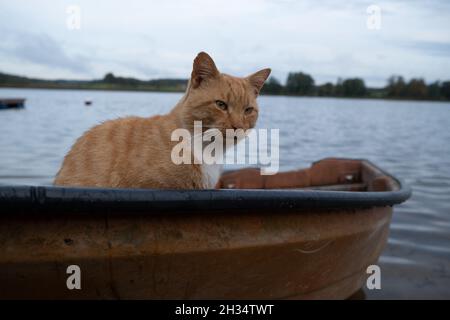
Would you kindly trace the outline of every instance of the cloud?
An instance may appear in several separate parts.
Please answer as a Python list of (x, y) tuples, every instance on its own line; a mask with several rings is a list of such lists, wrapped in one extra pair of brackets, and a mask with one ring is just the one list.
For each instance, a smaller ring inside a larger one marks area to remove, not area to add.
[[(81, 29), (76, 31), (66, 30), (66, 6), (74, 1), (36, 0), (33, 7), (21, 2), (4, 2), (0, 14), (1, 53), (0, 68), (10, 72), (40, 77), (42, 73), (56, 77), (65, 76), (69, 73), (79, 77), (101, 77), (107, 72), (134, 77), (147, 78), (170, 77), (185, 78), (189, 76), (193, 58), (202, 49), (212, 55), (221, 71), (237, 75), (246, 75), (264, 67), (271, 67), (275, 76), (283, 82), (289, 71), (303, 71), (311, 74), (317, 82), (334, 81), (339, 77), (363, 77), (372, 86), (384, 85), (385, 81), (392, 73), (403, 74), (406, 78), (420, 76), (430, 80), (447, 78), (450, 67), (449, 45), (450, 41), (450, 1), (434, 0), (426, 3), (421, 1), (352, 0), (341, 2), (330, 0), (250, 0), (246, 1), (232, 0), (150, 1), (136, 0), (125, 3), (121, 1), (98, 1), (76, 0), (81, 9)], [(374, 3), (380, 6), (382, 15), (381, 30), (373, 31), (366, 28), (367, 7)], [(25, 62), (42, 66), (39, 70), (30, 68)], [(36, 15), (36, 5), (40, 11)]]
[(438, 56), (449, 57), (450, 55), (450, 42), (423, 41), (410, 41), (412, 42), (407, 42), (402, 44), (405, 48), (410, 49), (417, 50), (431, 56)]
[(74, 73), (83, 74), (89, 73), (89, 58), (79, 54), (70, 56), (64, 50), (60, 43), (48, 35), (43, 33), (38, 34), (25, 32), (15, 32), (7, 34), (5, 41), (0, 45), (0, 50), (13, 56), (18, 60), (52, 68), (57, 68), (70, 71)]

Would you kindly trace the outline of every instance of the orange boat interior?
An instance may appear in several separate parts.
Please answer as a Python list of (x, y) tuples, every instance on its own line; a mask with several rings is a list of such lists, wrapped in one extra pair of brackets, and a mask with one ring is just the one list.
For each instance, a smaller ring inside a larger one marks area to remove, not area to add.
[(367, 161), (363, 160), (333, 159), (325, 159), (313, 164), (310, 168), (290, 171), (281, 172), (273, 175), (260, 175), (260, 168), (245, 168), (240, 170), (223, 173), (219, 181), (217, 187), (221, 189), (294, 189), (317, 190), (340, 191), (358, 191), (362, 192), (375, 191), (395, 191), (401, 187), (396, 180)]

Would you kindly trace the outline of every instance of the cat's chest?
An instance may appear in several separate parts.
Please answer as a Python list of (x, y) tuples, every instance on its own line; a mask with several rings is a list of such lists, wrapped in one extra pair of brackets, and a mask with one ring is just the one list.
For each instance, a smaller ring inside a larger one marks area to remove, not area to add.
[(202, 176), (202, 180), (204, 188), (209, 189), (214, 189), (219, 179), (222, 172), (222, 164), (202, 164), (201, 167)]

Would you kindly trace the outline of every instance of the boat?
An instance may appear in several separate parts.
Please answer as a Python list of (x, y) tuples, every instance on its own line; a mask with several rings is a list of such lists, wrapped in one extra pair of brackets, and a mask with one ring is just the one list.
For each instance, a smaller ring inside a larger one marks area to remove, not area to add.
[[(261, 176), (257, 168), (248, 168), (223, 173), (215, 190), (147, 190), (55, 187), (51, 186), (0, 186), (0, 298), (51, 299), (346, 299), (365, 286), (368, 277), (367, 268), (376, 263), (386, 244), (394, 205), (400, 204), (410, 197), (411, 189), (367, 160), (328, 158), (314, 163), (310, 168)], [(81, 290), (67, 288), (73, 264), (79, 268)]]
[(5, 109), (24, 108), (25, 106), (25, 100), (27, 99), (19, 98), (12, 98), (6, 99), (0, 98), (0, 111), (1, 109)]

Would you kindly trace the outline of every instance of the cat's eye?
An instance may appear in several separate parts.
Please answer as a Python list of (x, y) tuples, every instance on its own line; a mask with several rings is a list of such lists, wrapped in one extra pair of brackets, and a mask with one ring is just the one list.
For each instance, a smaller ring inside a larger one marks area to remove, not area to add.
[(246, 109), (245, 107), (244, 113), (247, 115), (251, 114), (253, 112), (254, 108), (252, 107), (247, 107)]
[(228, 106), (226, 103), (220, 100), (216, 100), (216, 102), (215, 102), (218, 107), (223, 110), (227, 110)]

